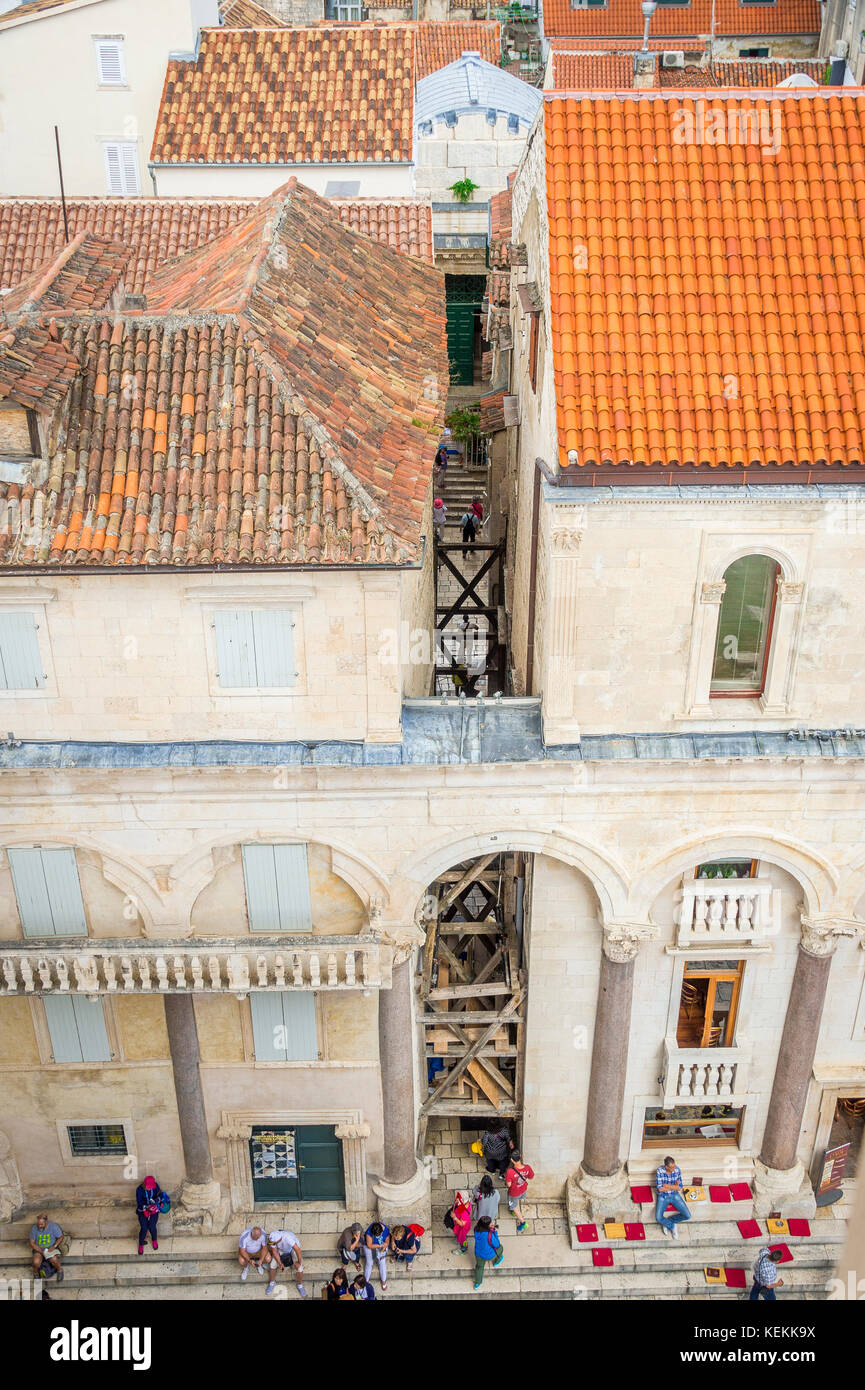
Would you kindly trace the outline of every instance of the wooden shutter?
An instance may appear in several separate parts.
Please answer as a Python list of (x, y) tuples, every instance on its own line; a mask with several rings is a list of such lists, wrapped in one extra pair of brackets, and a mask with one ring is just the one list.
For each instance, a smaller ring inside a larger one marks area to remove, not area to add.
[(106, 182), (108, 195), (121, 195), (123, 191), (122, 175), (119, 143), (105, 143), (104, 148), (106, 171)]
[(136, 195), (140, 193), (140, 186), (137, 143), (133, 142), (104, 142), (107, 192), (112, 195)]
[(285, 1050), (286, 1060), (317, 1060), (318, 1052), (315, 1010), (315, 996), (313, 992), (297, 990), (284, 992), (277, 997), (281, 998), (285, 1033)]
[(219, 686), (230, 688), (253, 687), (257, 685), (253, 615), (249, 610), (215, 610), (214, 615), (214, 626), (216, 641)]
[(101, 1000), (90, 1001), (84, 997), (69, 995), (45, 995), (43, 1001), (55, 1063), (110, 1061), (110, 1051)]
[(251, 992), (249, 997), (252, 1017), (255, 1059), (259, 1061), (283, 1061), (287, 1059), (285, 1044), (285, 1026), (282, 1003), (282, 995), (278, 993)]
[(251, 615), (254, 639), (256, 682), (259, 686), (272, 686), (281, 687), (295, 685), (295, 670), (293, 644), (293, 617), (289, 610), (254, 610)]
[(87, 935), (87, 928), (74, 849), (44, 849), (8, 849), (9, 862), (24, 936), (69, 935)]
[(134, 196), (140, 194), (140, 183), (137, 145), (133, 143), (122, 143), (120, 147), (120, 153), (123, 183), (123, 193)]
[(244, 876), (250, 931), (257, 932), (311, 931), (312, 925), (307, 853), (307, 845), (244, 845), (242, 849)]
[(38, 643), (36, 623), (32, 614), (17, 612), (0, 613), (0, 689), (13, 690), (27, 690), (45, 688), (45, 680)]
[(119, 86), (125, 85), (126, 80), (122, 40), (107, 39), (96, 41), (96, 50), (98, 81), (100, 85)]

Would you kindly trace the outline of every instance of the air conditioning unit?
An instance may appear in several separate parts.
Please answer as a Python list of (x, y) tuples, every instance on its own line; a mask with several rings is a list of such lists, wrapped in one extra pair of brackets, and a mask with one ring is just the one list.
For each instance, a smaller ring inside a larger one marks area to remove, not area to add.
[(665, 51), (662, 54), (661, 64), (664, 69), (681, 68), (685, 67), (685, 58), (684, 51)]

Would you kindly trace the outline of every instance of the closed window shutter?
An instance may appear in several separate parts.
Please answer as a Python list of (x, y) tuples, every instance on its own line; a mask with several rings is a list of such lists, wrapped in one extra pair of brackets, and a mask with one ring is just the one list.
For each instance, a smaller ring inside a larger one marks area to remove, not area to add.
[(306, 845), (244, 845), (242, 849), (247, 905), (250, 930), (260, 932), (311, 931), (312, 925), (307, 850)]
[(25, 936), (68, 935), (87, 935), (87, 927), (74, 850), (9, 849), (8, 854), (22, 928)]
[(290, 612), (283, 610), (258, 610), (251, 613), (254, 641), (257, 685), (282, 687), (294, 685), (295, 681), (293, 642), (293, 618)]
[(90, 1001), (83, 997), (67, 995), (46, 995), (43, 1000), (54, 1059), (57, 1063), (110, 1061), (110, 1051), (101, 1000)]
[(105, 153), (107, 192), (111, 195), (121, 195), (123, 191), (119, 144), (105, 144)]
[(133, 142), (105, 142), (104, 147), (107, 191), (111, 196), (136, 195), (140, 193), (140, 187), (137, 144)]
[(278, 993), (253, 992), (249, 995), (252, 1019), (255, 1059), (259, 1061), (286, 1061), (285, 1030), (282, 1002), (282, 996)]
[(96, 43), (96, 47), (98, 78), (100, 85), (125, 85), (125, 72), (122, 42), (115, 40), (103, 40)]
[(45, 688), (45, 680), (39, 649), (35, 619), (32, 614), (10, 612), (0, 614), (0, 689), (15, 689), (25, 690)]
[(132, 143), (125, 143), (120, 146), (121, 163), (123, 175), (123, 192), (128, 195), (138, 195), (140, 191), (138, 156), (137, 144)]
[(285, 992), (281, 994), (284, 1029), (286, 1060), (316, 1060), (318, 1055), (314, 992), (298, 991)]
[(217, 610), (214, 614), (214, 627), (216, 640), (219, 685), (226, 688), (253, 687), (257, 684), (253, 616), (249, 610)]

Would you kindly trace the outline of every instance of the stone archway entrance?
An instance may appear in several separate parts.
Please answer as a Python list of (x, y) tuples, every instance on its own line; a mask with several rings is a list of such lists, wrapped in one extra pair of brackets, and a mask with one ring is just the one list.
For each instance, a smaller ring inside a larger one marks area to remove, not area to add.
[(526, 950), (533, 856), (518, 852), (495, 852), (455, 866), (430, 884), (428, 921), (422, 961), (420, 1007), (424, 1033), (429, 1093), (420, 1108), (420, 1144), (422, 1149), (430, 1123), (448, 1117), (482, 1129), (490, 1117), (505, 1116), (516, 1128), (522, 1118), (525, 1056)]

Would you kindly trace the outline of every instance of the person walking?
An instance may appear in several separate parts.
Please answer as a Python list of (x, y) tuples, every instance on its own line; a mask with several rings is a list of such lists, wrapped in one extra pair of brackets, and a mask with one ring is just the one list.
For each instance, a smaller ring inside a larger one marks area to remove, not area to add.
[(277, 1270), (294, 1268), (298, 1292), (302, 1298), (307, 1297), (303, 1282), (303, 1259), (302, 1250), (295, 1234), (288, 1230), (274, 1230), (269, 1233), (268, 1238), (271, 1260), (271, 1277), (266, 1293), (272, 1293), (275, 1285), (275, 1274)]
[(474, 1291), (478, 1291), (482, 1285), (486, 1263), (490, 1261), (495, 1269), (503, 1262), (504, 1254), (495, 1225), (488, 1217), (483, 1217), (476, 1223), (474, 1240), (475, 1254)]
[(525, 1231), (527, 1225), (522, 1212), (520, 1202), (527, 1190), (528, 1182), (535, 1177), (534, 1172), (530, 1165), (522, 1162), (521, 1155), (515, 1148), (510, 1155), (510, 1165), (504, 1175), (508, 1196), (508, 1208), (515, 1216), (517, 1223), (517, 1232), (521, 1233)]
[(484, 509), (483, 504), (479, 498), (475, 497), (472, 501), (471, 507), (471, 511), (475, 519), (475, 525), (478, 530), (482, 526), (484, 514)]
[(242, 1271), (240, 1280), (245, 1282), (248, 1276), (250, 1266), (254, 1266), (259, 1274), (264, 1274), (265, 1268), (270, 1266), (271, 1261), (266, 1233), (258, 1225), (244, 1230), (239, 1237), (238, 1254), (238, 1261)]
[(782, 1257), (782, 1252), (778, 1250), (771, 1250), (767, 1247), (763, 1247), (760, 1251), (753, 1270), (753, 1284), (748, 1301), (758, 1301), (761, 1297), (768, 1301), (776, 1301), (775, 1289), (782, 1286), (784, 1281), (777, 1275), (777, 1265)]
[(139, 1225), (138, 1255), (143, 1255), (149, 1233), (153, 1249), (158, 1251), (157, 1224), (161, 1211), (160, 1200), (165, 1196), (155, 1178), (151, 1175), (145, 1177), (142, 1182), (136, 1189), (136, 1209)]
[(463, 544), (475, 543), (475, 529), (476, 517), (472, 511), (465, 511), (461, 517), (462, 535)]
[(479, 1184), (473, 1188), (472, 1193), (476, 1221), (486, 1216), (496, 1223), (498, 1215), (500, 1196), (489, 1173), (485, 1173), (482, 1177)]
[(497, 1121), (493, 1121), (488, 1130), (482, 1135), (481, 1144), (487, 1172), (496, 1172), (500, 1175), (504, 1174), (509, 1164), (509, 1156), (514, 1147), (506, 1120), (502, 1119)]
[(352, 1298), (346, 1273), (343, 1266), (333, 1271), (331, 1279), (322, 1289), (322, 1298), (328, 1301), (339, 1301)]
[[(662, 1166), (657, 1167), (656, 1174), (657, 1198), (656, 1203), (656, 1219), (666, 1233), (674, 1239), (678, 1239), (678, 1222), (691, 1220), (691, 1214), (685, 1202), (681, 1170), (672, 1156), (666, 1156)], [(675, 1207), (678, 1214), (669, 1217), (664, 1214), (669, 1203)]]
[(351, 1296), (356, 1300), (364, 1300), (375, 1301), (376, 1297), (371, 1283), (368, 1282), (361, 1272), (354, 1279), (350, 1287)]
[(440, 543), (443, 541), (443, 532), (447, 517), (447, 507), (442, 498), (434, 498), (433, 521), (433, 527), (436, 540)]
[(29, 1231), (29, 1242), (32, 1252), (32, 1266), (35, 1277), (47, 1277), (43, 1271), (43, 1264), (48, 1265), (57, 1275), (58, 1283), (63, 1282), (64, 1274), (61, 1263), (59, 1245), (63, 1237), (62, 1228), (56, 1223), (49, 1220), (47, 1213), (38, 1213), (36, 1221)]
[(468, 1240), (471, 1233), (471, 1208), (463, 1199), (461, 1194), (457, 1191), (454, 1203), (445, 1216), (444, 1221), (445, 1226), (453, 1232), (460, 1250), (464, 1253), (468, 1250)]
[(410, 1266), (420, 1250), (420, 1239), (411, 1226), (398, 1225), (393, 1228), (392, 1235), (392, 1247), (395, 1260)]
[(381, 1222), (373, 1222), (367, 1229), (364, 1235), (365, 1251), (365, 1260), (364, 1277), (367, 1282), (370, 1280), (374, 1254), (377, 1261), (382, 1290), (386, 1290), (387, 1284), (386, 1255), (391, 1245), (391, 1237), (389, 1228)]
[(360, 1223), (354, 1223), (349, 1227), (344, 1229), (339, 1239), (337, 1249), (344, 1266), (350, 1263), (359, 1264), (364, 1247), (364, 1237), (363, 1228)]

